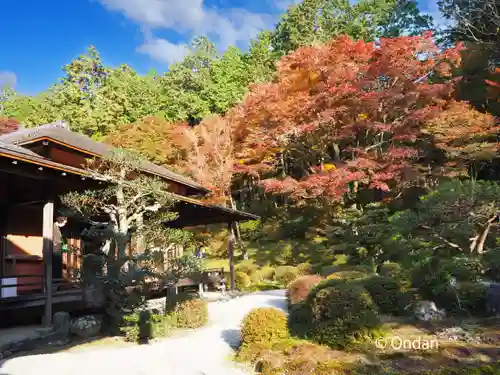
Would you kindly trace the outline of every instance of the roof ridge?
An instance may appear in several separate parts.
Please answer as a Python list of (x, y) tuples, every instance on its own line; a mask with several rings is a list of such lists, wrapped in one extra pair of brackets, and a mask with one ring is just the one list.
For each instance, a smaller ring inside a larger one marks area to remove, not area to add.
[[(82, 133), (71, 131), (68, 124), (63, 121), (55, 121), (55, 122), (38, 126), (34, 128), (28, 128), (20, 130), (0, 136), (0, 140), (8, 144), (21, 146), (23, 144), (43, 137), (52, 138), (54, 141), (63, 143), (71, 146), (80, 148), (88, 153), (100, 156), (104, 156), (110, 152), (114, 147), (105, 143), (96, 141), (87, 135)], [(191, 178), (179, 173), (173, 171), (168, 168), (153, 163), (145, 158), (139, 167), (142, 170), (198, 190), (205, 192), (209, 192), (209, 190)]]

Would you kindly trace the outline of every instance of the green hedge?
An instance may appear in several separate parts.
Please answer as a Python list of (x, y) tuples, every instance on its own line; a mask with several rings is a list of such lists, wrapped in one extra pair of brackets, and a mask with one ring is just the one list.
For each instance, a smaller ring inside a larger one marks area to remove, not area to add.
[(308, 297), (306, 303), (311, 313), (312, 336), (318, 343), (327, 345), (333, 347), (344, 347), (355, 342), (378, 336), (379, 332), (380, 322), (377, 316), (376, 306), (368, 292), (361, 286), (354, 283), (340, 282), (336, 285), (318, 289), (314, 289)]
[(403, 315), (407, 312), (407, 308), (412, 302), (412, 296), (404, 290), (399, 281), (391, 277), (379, 276), (373, 276), (362, 281), (363, 285), (368, 292), (379, 309), (379, 311), (385, 314), (396, 315)]

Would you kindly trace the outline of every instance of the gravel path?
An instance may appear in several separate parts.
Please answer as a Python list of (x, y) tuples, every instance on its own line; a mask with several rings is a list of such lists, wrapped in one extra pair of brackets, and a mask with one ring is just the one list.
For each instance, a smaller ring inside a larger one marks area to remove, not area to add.
[(113, 374), (130, 375), (248, 375), (248, 371), (238, 367), (229, 360), (233, 352), (232, 347), (237, 347), (239, 340), (238, 326), (247, 312), (256, 307), (275, 307), (286, 310), (285, 291), (267, 291), (254, 293), (228, 301), (208, 304), (210, 321), (208, 326), (195, 330), (184, 335), (147, 345), (119, 348), (97, 348), (79, 352), (49, 354), (21, 357), (6, 361), (0, 371), (1, 375), (109, 375)]

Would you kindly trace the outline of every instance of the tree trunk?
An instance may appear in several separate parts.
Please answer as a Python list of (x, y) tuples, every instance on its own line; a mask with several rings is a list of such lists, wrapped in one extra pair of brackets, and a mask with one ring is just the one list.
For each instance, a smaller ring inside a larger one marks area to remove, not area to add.
[[(117, 213), (115, 221), (119, 227), (115, 227), (115, 239), (117, 247), (117, 258), (119, 261), (124, 259), (126, 256), (126, 237), (128, 234), (128, 227), (127, 214), (124, 190), (122, 184), (118, 182), (116, 189), (117, 209)], [(125, 171), (121, 170), (122, 179), (126, 178), (125, 177)]]
[(228, 256), (230, 271), (230, 287), (231, 291), (235, 291), (235, 282), (236, 284), (235, 277), (234, 253), (234, 236), (233, 223), (228, 223)]
[(145, 238), (143, 233), (144, 225), (143, 215), (140, 215), (137, 219), (136, 244), (136, 249), (137, 253), (144, 253), (145, 249)]
[(487, 223), (482, 233), (481, 234), (477, 243), (476, 252), (481, 256), (484, 252), (484, 246), (487, 237), (493, 224), (497, 218), (498, 216), (499, 215), (495, 215), (487, 221)]
[[(241, 235), (240, 226), (238, 222), (235, 223), (236, 235), (236, 239), (241, 250), (243, 259), (246, 260), (248, 259), (246, 248), (242, 240)], [(231, 195), (230, 197), (230, 201), (231, 207), (232, 209), (236, 209), (236, 205)]]

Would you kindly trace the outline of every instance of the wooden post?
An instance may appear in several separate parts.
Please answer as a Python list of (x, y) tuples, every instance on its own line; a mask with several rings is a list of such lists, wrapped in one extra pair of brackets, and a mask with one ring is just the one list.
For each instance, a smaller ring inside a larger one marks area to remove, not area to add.
[(43, 253), (44, 275), (44, 285), (46, 301), (45, 300), (44, 322), (43, 322), (45, 326), (50, 326), (52, 322), (52, 265), (53, 243), (54, 210), (54, 205), (53, 201), (47, 201), (44, 206), (43, 211)]
[(233, 223), (231, 222), (229, 223), (228, 224), (228, 256), (230, 271), (230, 290), (234, 292), (236, 285), (235, 276), (234, 255), (234, 236)]

